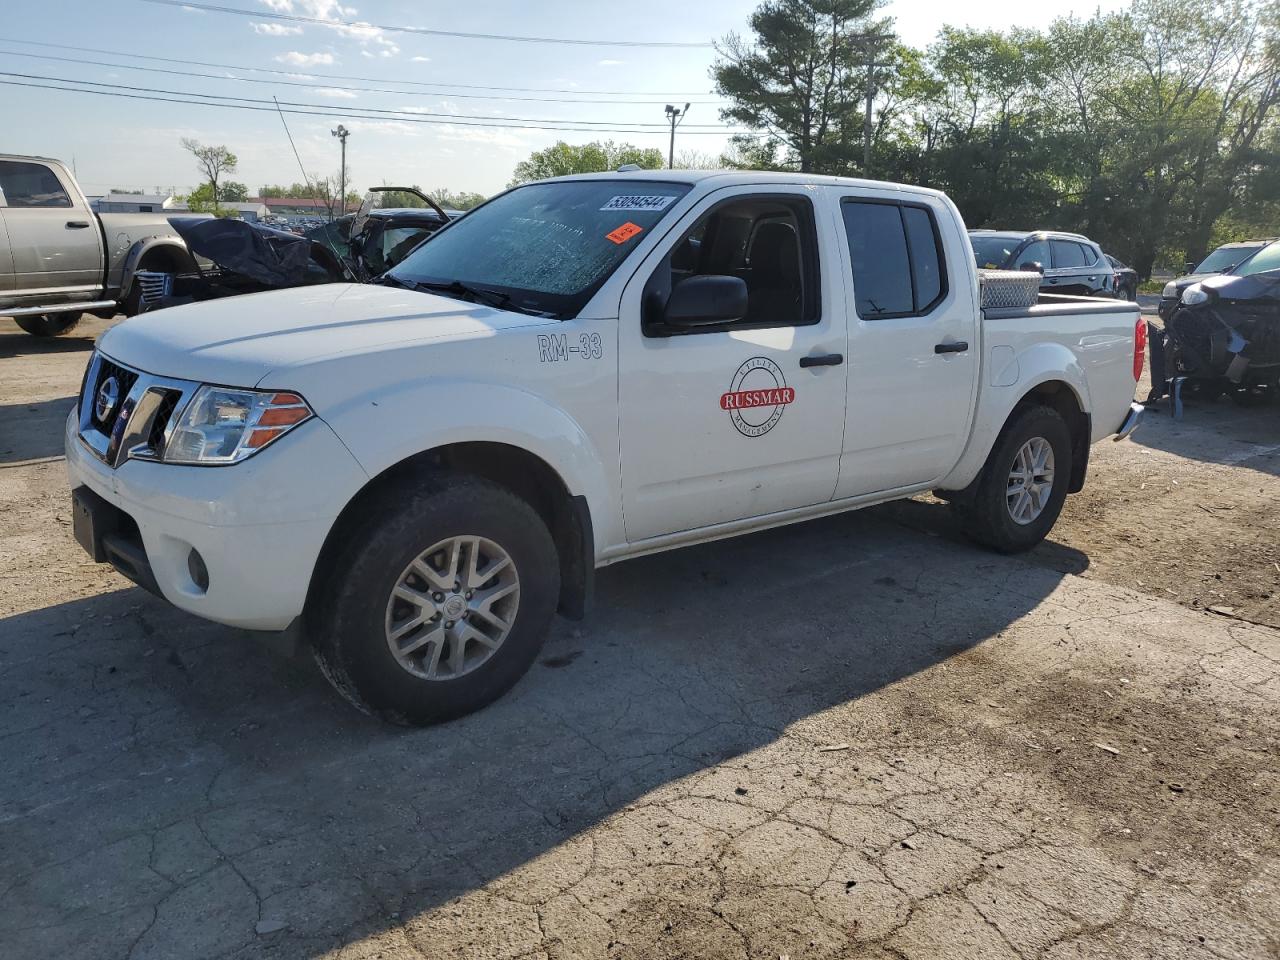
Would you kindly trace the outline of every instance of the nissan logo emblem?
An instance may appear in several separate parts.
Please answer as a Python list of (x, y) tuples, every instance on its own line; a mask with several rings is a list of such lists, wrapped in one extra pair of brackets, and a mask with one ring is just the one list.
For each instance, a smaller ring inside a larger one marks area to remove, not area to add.
[(112, 376), (107, 378), (100, 386), (95, 399), (94, 412), (97, 419), (104, 424), (114, 411), (119, 400), (120, 386), (116, 378)]

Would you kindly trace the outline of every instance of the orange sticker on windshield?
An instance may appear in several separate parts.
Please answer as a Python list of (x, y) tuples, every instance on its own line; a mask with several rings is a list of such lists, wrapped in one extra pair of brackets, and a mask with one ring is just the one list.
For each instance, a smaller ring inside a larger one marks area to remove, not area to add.
[(606, 235), (606, 238), (615, 244), (622, 244), (628, 240), (642, 232), (643, 228), (629, 221), (622, 225)]

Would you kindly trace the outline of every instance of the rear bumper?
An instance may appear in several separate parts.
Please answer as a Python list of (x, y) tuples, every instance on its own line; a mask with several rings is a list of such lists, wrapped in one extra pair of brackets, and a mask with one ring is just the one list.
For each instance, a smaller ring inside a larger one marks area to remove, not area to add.
[(281, 631), (303, 612), (317, 558), (335, 518), (368, 478), (325, 423), (311, 420), (273, 448), (232, 467), (194, 467), (130, 460), (113, 470), (93, 455), (79, 439), (75, 412), (68, 419), (65, 441), (76, 537), (96, 561), (110, 563), (128, 578), (184, 610), (213, 621), (246, 629)]
[(1130, 435), (1140, 424), (1146, 409), (1141, 403), (1132, 402), (1128, 413), (1117, 430), (1113, 440), (1118, 441)]

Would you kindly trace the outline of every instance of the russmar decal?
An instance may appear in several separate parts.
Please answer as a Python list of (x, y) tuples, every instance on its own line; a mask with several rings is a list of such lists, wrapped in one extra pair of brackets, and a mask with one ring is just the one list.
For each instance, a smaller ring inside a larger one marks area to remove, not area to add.
[(787, 385), (781, 368), (771, 359), (764, 357), (753, 357), (744, 362), (735, 373), (728, 391), (720, 396), (720, 408), (727, 411), (735, 428), (745, 437), (756, 438), (770, 432), (782, 417), (785, 407), (795, 400), (795, 389)]

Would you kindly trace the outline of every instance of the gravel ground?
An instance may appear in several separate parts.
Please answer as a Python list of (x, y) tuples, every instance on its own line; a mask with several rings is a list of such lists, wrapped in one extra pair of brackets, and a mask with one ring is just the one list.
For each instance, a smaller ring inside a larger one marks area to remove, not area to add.
[(257, 637), (186, 617), (85, 558), (71, 538), (60, 429), (101, 321), (74, 338), (41, 343), (0, 319), (0, 703), (0, 954), (17, 958), (414, 958), (473, 957), (1262, 958), (1280, 955), (1280, 773), (1280, 566), (1280, 416), (1221, 405), (1189, 408), (1181, 424), (1159, 412), (1128, 442), (1096, 446), (1089, 487), (1071, 501), (1050, 542), (1026, 557), (996, 557), (957, 540), (943, 506), (926, 498), (640, 560), (602, 571), (596, 612), (580, 626), (557, 622), (540, 662), (506, 699), (474, 716), (433, 730), (391, 730), (347, 709), (308, 660), (274, 652)]

